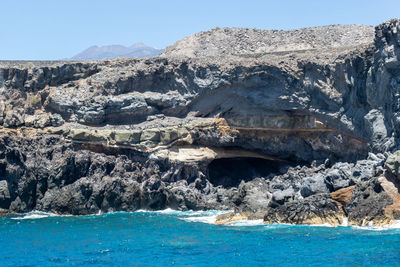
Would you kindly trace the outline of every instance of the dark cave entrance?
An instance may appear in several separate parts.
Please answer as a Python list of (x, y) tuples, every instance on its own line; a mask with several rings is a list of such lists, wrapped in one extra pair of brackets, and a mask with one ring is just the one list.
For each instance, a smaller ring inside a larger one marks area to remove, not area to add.
[(209, 180), (215, 187), (220, 185), (226, 188), (236, 187), (240, 184), (242, 180), (246, 182), (258, 177), (267, 178), (271, 174), (278, 174), (280, 168), (286, 165), (279, 162), (273, 160), (269, 160), (261, 158), (245, 157), (240, 157), (236, 158), (226, 158), (216, 159), (211, 162), (208, 167)]

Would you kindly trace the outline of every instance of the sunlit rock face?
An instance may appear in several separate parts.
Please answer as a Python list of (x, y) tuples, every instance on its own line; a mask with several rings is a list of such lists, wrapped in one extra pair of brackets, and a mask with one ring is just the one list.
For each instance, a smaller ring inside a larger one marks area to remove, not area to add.
[[(240, 29), (216, 29), (187, 37), (168, 48), (158, 58), (83, 62), (0, 62), (0, 207), (6, 212), (23, 212), (35, 209), (60, 213), (85, 214), (101, 211), (172, 208), (179, 209), (235, 209), (270, 222), (313, 223), (328, 221), (334, 223), (348, 217), (357, 225), (370, 222), (387, 223), (396, 219), (396, 211), (389, 214), (385, 210), (396, 198), (390, 185), (393, 180), (383, 167), (385, 159), (399, 147), (400, 43), (400, 20), (391, 20), (376, 27), (357, 25), (341, 25), (309, 28), (290, 31), (271, 31)], [(335, 201), (344, 189), (347, 202)]]

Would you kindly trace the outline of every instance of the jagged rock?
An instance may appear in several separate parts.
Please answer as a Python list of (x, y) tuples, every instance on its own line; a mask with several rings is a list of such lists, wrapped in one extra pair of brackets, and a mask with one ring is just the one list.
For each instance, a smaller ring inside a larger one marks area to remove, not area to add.
[(289, 200), (289, 199), (293, 197), (294, 194), (294, 190), (291, 188), (280, 191), (275, 191), (272, 195), (272, 200), (277, 203), (282, 204)]
[(394, 202), (383, 188), (377, 178), (373, 178), (368, 181), (357, 184), (353, 192), (352, 198), (349, 204), (345, 208), (348, 215), (349, 224), (358, 225), (367, 225), (371, 222), (376, 225), (383, 225), (393, 223), (393, 218), (388, 217), (385, 213), (385, 208), (390, 205)]
[(310, 177), (305, 178), (302, 183), (303, 185), (300, 191), (300, 192), (303, 197), (307, 197), (314, 194), (320, 193), (324, 193), (329, 192), (328, 188), (326, 187), (324, 174), (319, 173), (315, 175)]
[(302, 224), (320, 224), (329, 223), (333, 225), (337, 225), (341, 224), (343, 216), (337, 203), (331, 200), (328, 194), (318, 194), (309, 197), (301, 201), (288, 202), (281, 206), (268, 209), (264, 217), (264, 221), (267, 223), (279, 223)]
[(390, 177), (383, 175), (378, 178), (378, 181), (383, 190), (386, 194), (392, 200), (392, 204), (384, 207), (384, 213), (386, 218), (389, 218), (389, 220), (399, 220), (400, 218), (400, 197), (399, 184)]
[(352, 178), (352, 170), (355, 166), (353, 164), (343, 163), (336, 163), (333, 168), (326, 172), (326, 179), (328, 187), (330, 187), (332, 191), (336, 191), (342, 188), (348, 187), (350, 185), (355, 183), (355, 182)]
[(23, 116), (24, 112), (22, 109), (17, 109), (13, 110), (9, 110), (5, 112), (5, 116), (3, 125), (6, 127), (14, 128), (15, 127), (21, 126), (24, 124), (24, 120)]
[(333, 200), (341, 204), (341, 205), (345, 205), (349, 203), (351, 200), (355, 186), (353, 186), (355, 185), (344, 188), (343, 188), (331, 193), (331, 196), (332, 200)]
[(34, 115), (29, 115), (25, 116), (24, 121), (25, 126), (29, 127), (38, 128), (43, 128), (52, 126), (55, 127), (61, 126), (64, 122), (60, 114), (36, 114)]
[(5, 208), (6, 209), (9, 207), (10, 203), (10, 193), (8, 187), (8, 182), (5, 180), (1, 180), (0, 183), (0, 198), (1, 208)]
[(400, 168), (399, 170), (400, 164), (400, 149), (389, 156), (386, 160), (385, 164), (385, 168), (391, 173), (398, 179), (400, 179)]
[(0, 125), (2, 125), (4, 123), (5, 113), (6, 108), (4, 102), (2, 101), (0, 101)]

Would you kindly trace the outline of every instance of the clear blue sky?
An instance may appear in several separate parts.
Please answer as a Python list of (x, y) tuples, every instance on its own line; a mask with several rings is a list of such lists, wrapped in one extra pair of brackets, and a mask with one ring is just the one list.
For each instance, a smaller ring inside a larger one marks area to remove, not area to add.
[(1, 2), (0, 27), (0, 59), (21, 59), (32, 60), (57, 59), (70, 57), (92, 45), (106, 45), (115, 44), (130, 45), (138, 41), (142, 41), (151, 46), (158, 48), (163, 48), (188, 35), (216, 27), (244, 27), (264, 29), (284, 29), (333, 24), (359, 24), (376, 25), (391, 18), (400, 17), (400, 0), (302, 0), (276, 0), (272, 1), (240, 0), (145, 0), (138, 1), (119, 0), (9, 0)]

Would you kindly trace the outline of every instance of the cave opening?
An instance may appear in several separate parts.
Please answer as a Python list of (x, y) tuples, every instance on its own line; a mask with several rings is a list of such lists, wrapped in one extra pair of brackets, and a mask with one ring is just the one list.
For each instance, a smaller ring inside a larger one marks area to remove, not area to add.
[(208, 166), (208, 173), (210, 182), (215, 186), (222, 186), (225, 188), (229, 188), (236, 187), (243, 181), (247, 182), (252, 180), (258, 177), (268, 178), (272, 174), (278, 174), (281, 167), (288, 165), (277, 161), (260, 158), (250, 157), (236, 157), (234, 158), (222, 158), (213, 160)]

